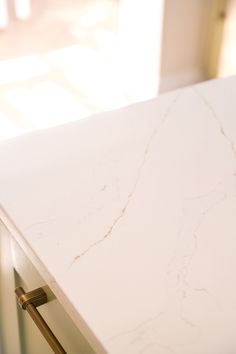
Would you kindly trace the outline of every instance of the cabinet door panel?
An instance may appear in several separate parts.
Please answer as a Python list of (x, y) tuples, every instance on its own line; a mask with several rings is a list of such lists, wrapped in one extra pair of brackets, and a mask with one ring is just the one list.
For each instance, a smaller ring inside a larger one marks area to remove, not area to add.
[(18, 321), (17, 314), (17, 308), (16, 304), (14, 291), (15, 285), (14, 272), (11, 254), (11, 247), (9, 233), (8, 231), (0, 220), (0, 354), (21, 354), (21, 350), (20, 341)]
[[(48, 296), (49, 302), (37, 308), (53, 332), (68, 354), (94, 354), (94, 352), (57, 299), (55, 297), (36, 269), (26, 256), (22, 250), (14, 240), (12, 240), (12, 244), (13, 262), (16, 273), (16, 286), (22, 286), (26, 292), (30, 291), (38, 287), (43, 287)], [(42, 354), (40, 353), (49, 354), (52, 352), (48, 345), (31, 319), (26, 311), (19, 309), (19, 318), (21, 330), (21, 338), (24, 349), (24, 354)]]

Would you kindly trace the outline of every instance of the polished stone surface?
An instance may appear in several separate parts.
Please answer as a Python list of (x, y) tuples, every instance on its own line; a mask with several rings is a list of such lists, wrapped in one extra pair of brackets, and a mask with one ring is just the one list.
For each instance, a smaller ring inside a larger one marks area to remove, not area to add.
[(236, 351), (236, 256), (236, 77), (209, 82), (172, 92), (150, 101), (55, 128), (30, 134), (0, 144), (0, 189), (1, 217), (53, 290), (98, 353), (121, 354), (230, 354)]

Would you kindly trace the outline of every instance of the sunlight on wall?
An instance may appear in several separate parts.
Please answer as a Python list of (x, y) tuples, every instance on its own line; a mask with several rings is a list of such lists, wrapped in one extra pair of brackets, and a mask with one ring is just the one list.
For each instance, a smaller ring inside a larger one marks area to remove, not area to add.
[[(55, 38), (60, 42), (60, 38), (65, 28), (68, 32), (67, 36), (73, 42), (65, 46), (65, 36), (62, 40), (63, 45), (61, 49), (52, 50), (52, 44), (49, 40), (49, 49), (43, 53), (36, 52), (13, 59), (0, 61), (0, 104), (1, 112), (0, 139), (12, 137), (21, 133), (36, 129), (42, 129), (85, 117), (94, 113), (119, 108), (138, 101), (153, 97), (157, 94), (158, 76), (158, 62), (160, 54), (160, 42), (162, 19), (162, 10), (163, 1), (150, 0), (138, 2), (134, 0), (91, 0), (84, 3), (78, 12), (78, 3), (74, 3), (76, 11), (65, 5), (61, 8), (56, 7), (51, 13), (52, 21), (56, 19), (61, 25)], [(37, 31), (32, 34), (29, 42), (35, 50)], [(50, 28), (55, 31), (54, 27), (48, 27), (50, 22), (47, 17), (46, 26), (46, 31)], [(118, 4), (120, 16), (119, 25), (117, 27), (118, 12)], [(23, 32), (24, 38), (31, 30), (29, 21), (29, 32)], [(42, 40), (47, 42), (46, 32)], [(19, 41), (17, 32), (14, 40)]]
[(47, 128), (58, 124), (62, 124), (70, 120), (74, 120), (82, 118), (88, 115), (89, 111), (79, 104), (75, 98), (66, 91), (64, 87), (49, 81), (44, 81), (40, 83), (34, 84), (29, 88), (18, 88), (11, 90), (8, 94), (8, 99), (10, 103), (14, 105), (15, 109), (22, 114), (29, 121), (32, 128), (37, 129)]
[(25, 131), (22, 127), (18, 126), (12, 122), (6, 117), (1, 114), (0, 115), (0, 140), (4, 140), (9, 139), (15, 136), (21, 135), (21, 134), (25, 133)]
[(121, 72), (123, 80), (123, 85), (127, 93), (136, 100), (141, 100), (148, 99), (157, 95), (159, 80), (159, 76), (161, 53), (161, 46), (162, 26), (164, 6), (164, 0), (148, 0), (144, 1), (128, 0), (121, 0), (119, 14), (118, 60), (121, 64)]
[(91, 49), (82, 50), (80, 54), (75, 47), (70, 49), (70, 51), (75, 50), (76, 54), (73, 56), (72, 52), (70, 56), (74, 57), (74, 61), (70, 63), (71, 64), (65, 68), (65, 75), (69, 82), (73, 84), (77, 89), (82, 91), (86, 96), (90, 98), (93, 103), (102, 110), (108, 110), (118, 108), (128, 103), (128, 100), (122, 91), (122, 87), (119, 79), (120, 75), (119, 71), (110, 64), (105, 62), (95, 50)]
[(0, 62), (0, 85), (12, 83), (12, 82), (25, 81), (41, 75), (46, 75), (49, 71), (47, 66), (39, 57), (32, 55), (28, 56), (25, 56), (21, 58), (5, 60)]
[(105, 0), (101, 0), (98, 2), (88, 2), (88, 3), (83, 10), (80, 15), (80, 17), (77, 24), (83, 27), (86, 28), (94, 27), (95, 26), (105, 19), (109, 17), (111, 10), (111, 5), (113, 8), (114, 4), (110, 1)]
[(43, 129), (75, 120), (84, 118), (93, 113), (118, 108), (129, 104), (129, 100), (122, 91), (122, 86), (119, 79), (120, 75), (119, 71), (111, 63), (105, 61), (103, 56), (97, 50), (77, 45), (47, 53), (43, 55), (23, 57), (19, 59), (5, 61), (0, 64), (0, 83), (4, 84), (0, 89), (1, 100), (0, 105), (5, 118), (0, 117), (1, 121), (0, 130), (0, 139), (6, 138), (10, 138), (24, 132), (36, 129)]

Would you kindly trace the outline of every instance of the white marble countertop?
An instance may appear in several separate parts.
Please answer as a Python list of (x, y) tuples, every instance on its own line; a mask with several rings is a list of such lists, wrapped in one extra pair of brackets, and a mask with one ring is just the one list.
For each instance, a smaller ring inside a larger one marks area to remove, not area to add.
[(0, 144), (0, 189), (1, 217), (72, 317), (98, 353), (125, 354), (233, 354), (236, 350), (236, 77), (222, 80), (212, 81), (170, 93), (153, 100), (135, 105), (113, 112), (101, 114), (81, 121), (23, 136)]

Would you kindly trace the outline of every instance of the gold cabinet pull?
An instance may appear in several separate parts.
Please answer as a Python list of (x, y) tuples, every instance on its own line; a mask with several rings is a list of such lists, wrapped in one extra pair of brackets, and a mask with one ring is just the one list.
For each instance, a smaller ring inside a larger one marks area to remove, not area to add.
[(47, 303), (47, 296), (44, 290), (41, 288), (36, 289), (27, 293), (26, 294), (22, 287), (17, 287), (15, 291), (17, 298), (18, 303), (21, 308), (27, 311), (39, 329), (53, 351), (57, 354), (66, 354), (66, 352), (61, 345), (41, 315), (36, 308), (36, 307), (41, 305)]

